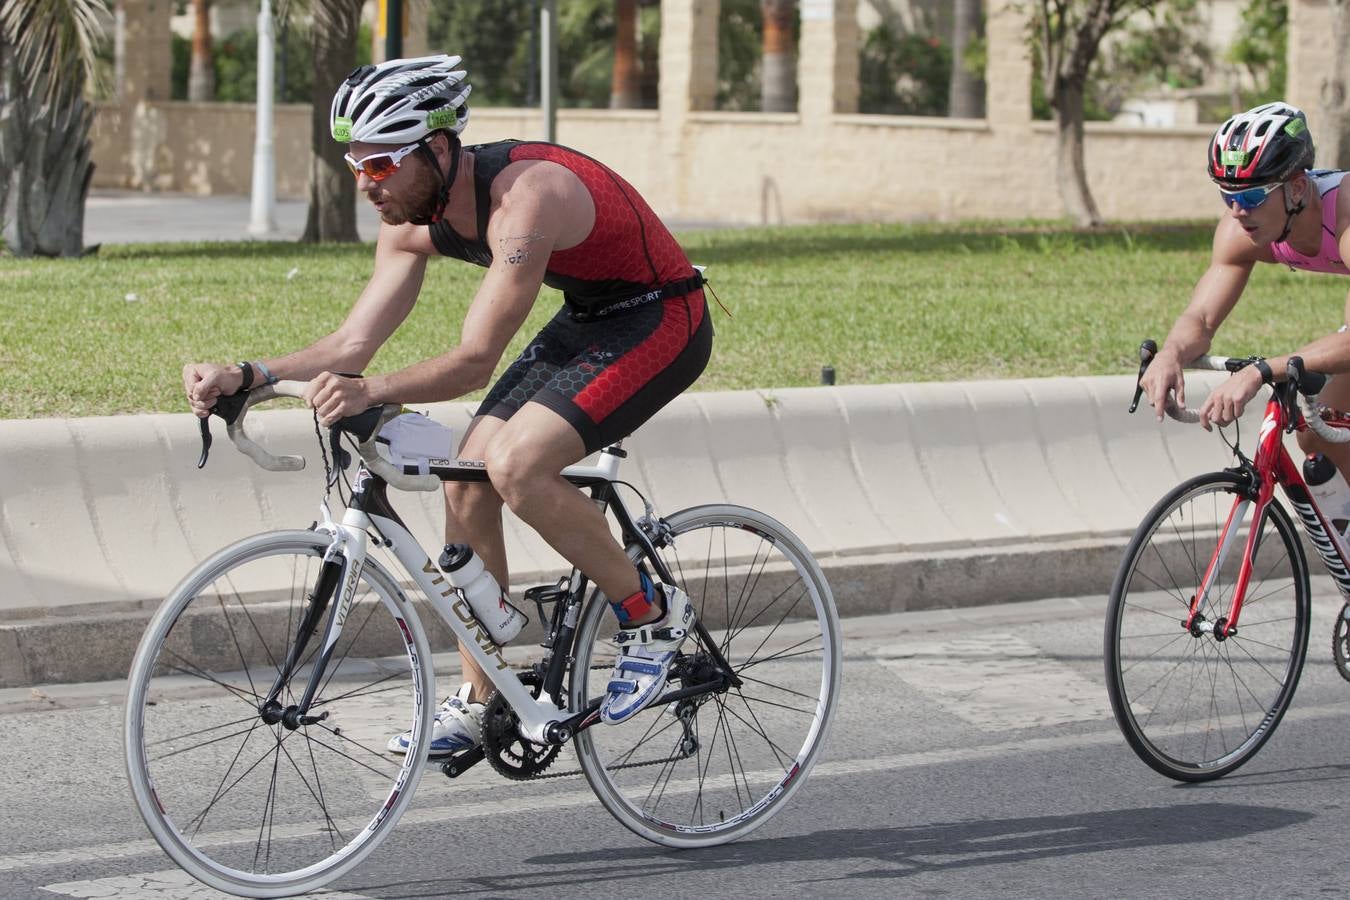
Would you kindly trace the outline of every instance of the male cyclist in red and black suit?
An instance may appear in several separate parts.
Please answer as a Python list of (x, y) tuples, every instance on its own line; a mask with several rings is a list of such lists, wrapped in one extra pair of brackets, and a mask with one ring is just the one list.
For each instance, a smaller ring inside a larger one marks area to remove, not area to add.
[[(339, 86), (330, 111), (334, 138), (351, 145), (347, 159), (361, 190), (382, 216), (373, 275), (340, 328), (303, 350), (246, 366), (195, 364), (184, 368), (185, 385), (195, 413), (207, 415), (217, 396), (248, 387), (254, 376), (311, 380), (305, 398), (325, 424), (383, 403), (421, 403), (452, 399), (485, 386), (546, 284), (564, 291), (564, 305), (490, 389), (458, 449), (462, 458), (484, 459), (492, 484), (447, 483), (447, 542), (470, 544), (502, 587), (510, 584), (500, 514), (504, 503), (611, 598), (621, 625), (629, 626), (600, 712), (611, 725), (630, 718), (661, 693), (673, 657), (693, 623), (693, 610), (683, 590), (650, 582), (632, 566), (594, 503), (559, 476), (562, 469), (630, 433), (696, 380), (709, 359), (713, 335), (698, 271), (638, 193), (612, 170), (580, 153), (549, 143), (505, 142), (462, 147), (459, 136), (468, 119), (468, 85), (458, 57), (434, 56), (360, 67)], [(399, 371), (356, 379), (333, 373), (361, 371), (414, 307), (429, 256), (453, 256), (487, 268), (452, 350)], [(466, 682), (438, 712), (430, 752), (441, 755), (477, 745), (490, 680), (464, 655)], [(407, 750), (407, 734), (392, 738), (391, 751)]]
[[(1160, 417), (1170, 391), (1181, 406), (1185, 399), (1182, 365), (1208, 351), (1214, 334), (1239, 300), (1256, 263), (1273, 263), (1310, 271), (1350, 275), (1344, 260), (1350, 252), (1350, 191), (1342, 191), (1347, 172), (1312, 169), (1314, 149), (1304, 112), (1286, 103), (1278, 102), (1259, 106), (1228, 119), (1214, 134), (1207, 149), (1206, 167), (1227, 209), (1215, 231), (1210, 264), (1141, 382), (1149, 400)], [(1284, 379), (1289, 355), (1301, 355), (1309, 369), (1327, 373), (1350, 372), (1350, 334), (1343, 324), (1350, 321), (1350, 297), (1339, 330), (1319, 338), (1293, 352), (1246, 367), (1218, 386), (1198, 409), (1203, 426), (1225, 425), (1237, 419), (1265, 382)], [(1306, 430), (1298, 435), (1302, 448), (1328, 456), (1342, 474), (1350, 473), (1350, 444), (1331, 445)], [(1350, 410), (1350, 377), (1334, 378), (1321, 397), (1333, 409)]]

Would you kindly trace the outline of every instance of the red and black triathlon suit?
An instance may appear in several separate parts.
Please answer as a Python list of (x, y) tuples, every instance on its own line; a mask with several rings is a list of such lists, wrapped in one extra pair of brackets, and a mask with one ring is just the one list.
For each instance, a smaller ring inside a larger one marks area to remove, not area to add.
[(579, 152), (551, 143), (507, 141), (466, 147), (473, 154), (478, 240), (464, 240), (443, 219), (430, 226), (430, 236), (439, 253), (487, 267), (494, 259), (486, 241), (492, 181), (509, 164), (524, 160), (545, 160), (564, 166), (583, 182), (594, 202), (595, 224), (579, 245), (550, 254), (543, 283), (564, 292), (564, 305), (492, 387), (476, 414), (508, 419), (528, 401), (538, 402), (559, 414), (580, 433), (589, 454), (628, 435), (697, 379), (709, 360), (713, 335), (700, 277), (677, 242), (635, 190), (611, 169)]

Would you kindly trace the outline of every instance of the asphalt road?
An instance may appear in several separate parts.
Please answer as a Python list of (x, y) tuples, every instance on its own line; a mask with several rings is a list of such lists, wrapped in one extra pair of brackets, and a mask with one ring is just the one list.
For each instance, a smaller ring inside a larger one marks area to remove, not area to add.
[[(1182, 787), (1153, 773), (1132, 755), (1111, 720), (1101, 672), (1101, 597), (847, 619), (844, 700), (823, 760), (785, 811), (742, 842), (704, 851), (669, 852), (639, 840), (610, 819), (579, 777), (523, 785), (501, 780), (483, 766), (456, 783), (429, 772), (410, 810), (386, 842), (327, 896), (378, 898), (592, 896), (845, 897), (1313, 897), (1343, 893), (1340, 854), (1350, 835), (1338, 791), (1350, 776), (1343, 740), (1350, 721), (1349, 688), (1329, 663), (1329, 629), (1340, 600), (1320, 585), (1307, 667), (1292, 710), (1266, 748), (1242, 770), (1217, 782)], [(120, 685), (110, 684), (0, 692), (0, 897), (218, 898), (177, 871), (149, 837), (129, 798), (120, 752)]]

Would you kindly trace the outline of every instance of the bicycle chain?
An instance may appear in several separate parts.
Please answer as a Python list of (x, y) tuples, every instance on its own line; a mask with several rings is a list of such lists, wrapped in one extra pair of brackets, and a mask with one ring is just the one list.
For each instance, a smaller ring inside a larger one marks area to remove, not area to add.
[[(500, 774), (513, 780), (532, 781), (565, 778), (584, 774), (583, 770), (579, 768), (557, 772), (548, 772), (544, 771), (557, 757), (562, 745), (554, 745), (547, 761), (542, 764), (534, 774), (521, 777), (518, 770), (510, 770), (490, 748), (487, 709), (484, 718), (483, 745), (487, 761)], [(607, 767), (611, 771), (663, 765), (685, 759), (693, 755), (696, 749), (682, 755), (673, 755), (660, 759), (618, 765)], [(495, 692), (488, 702), (488, 710), (499, 699), (504, 707), (506, 702)], [(589, 670), (595, 671), (612, 668), (607, 665), (592, 665)], [(512, 729), (519, 722), (512, 713)], [(493, 729), (493, 739), (499, 737)], [(542, 746), (529, 743), (531, 747)], [(499, 745), (498, 749), (506, 749)]]

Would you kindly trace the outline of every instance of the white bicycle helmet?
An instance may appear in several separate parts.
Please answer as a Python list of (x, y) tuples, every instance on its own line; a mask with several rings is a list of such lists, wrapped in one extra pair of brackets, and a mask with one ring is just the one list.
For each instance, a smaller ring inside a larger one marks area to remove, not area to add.
[(353, 71), (338, 88), (333, 99), (330, 114), (331, 133), (335, 140), (346, 143), (355, 141), (388, 144), (412, 144), (437, 130), (447, 130), (458, 135), (467, 124), (468, 108), (466, 102), (471, 90), (466, 71), (458, 68), (462, 57), (442, 55), (392, 60), (376, 65), (365, 65)]

